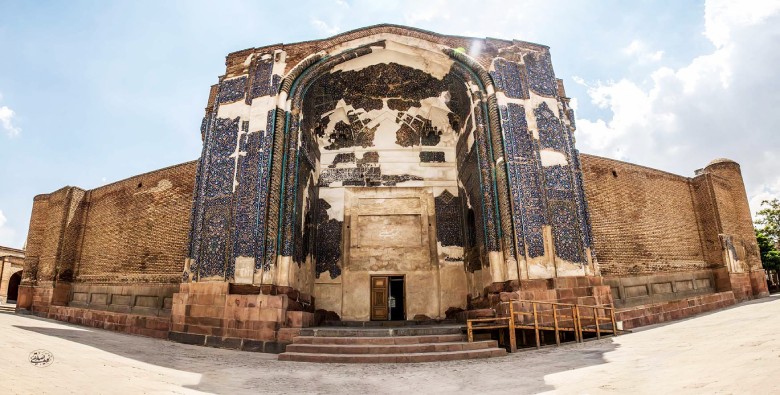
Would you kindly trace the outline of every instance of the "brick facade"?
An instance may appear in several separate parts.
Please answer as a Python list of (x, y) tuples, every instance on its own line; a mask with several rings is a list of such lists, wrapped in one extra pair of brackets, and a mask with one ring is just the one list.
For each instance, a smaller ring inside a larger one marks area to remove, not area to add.
[(620, 305), (631, 306), (655, 300), (665, 300), (687, 297), (691, 292), (704, 293), (732, 291), (737, 301), (768, 295), (765, 281), (750, 280), (764, 277), (740, 168), (737, 163), (724, 159), (715, 160), (690, 178), (615, 160), (588, 155), (581, 155), (584, 183), (591, 215), (593, 236), (601, 274), (613, 288), (613, 295)]
[(16, 300), (18, 292), (18, 288), (24, 264), (24, 250), (0, 246), (0, 304), (10, 300)]
[(80, 248), (77, 248), (80, 264), (75, 275), (75, 281), (92, 283), (121, 282), (135, 283), (142, 282), (179, 283), (186, 253), (187, 237), (196, 162), (183, 164), (138, 176), (89, 191), (86, 203), (89, 208), (84, 217)]
[(690, 189), (688, 178), (628, 163), (582, 154), (581, 159), (586, 193), (591, 214), (592, 226), (601, 275), (632, 275), (662, 272), (707, 269), (716, 267), (717, 262), (709, 262), (704, 259), (696, 211)]
[[(172, 295), (178, 288), (185, 257), (196, 162), (189, 162), (137, 176), (88, 191), (73, 187), (66, 187), (52, 193), (35, 196), (27, 243), (30, 247), (25, 258), (25, 269), (17, 307), (39, 315), (63, 318), (83, 309), (108, 311), (99, 318), (89, 318), (91, 326), (98, 326), (113, 314), (148, 315), (163, 317), (170, 316)], [(53, 306), (71, 306), (52, 310)]]

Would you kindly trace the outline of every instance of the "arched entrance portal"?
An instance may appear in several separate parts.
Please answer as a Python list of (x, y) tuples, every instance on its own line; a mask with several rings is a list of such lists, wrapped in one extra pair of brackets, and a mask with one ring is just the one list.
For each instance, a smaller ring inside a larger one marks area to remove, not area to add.
[[(298, 279), (299, 288), (311, 288), (319, 308), (334, 311), (347, 320), (386, 319), (394, 301), (404, 300), (403, 317), (444, 317), (448, 308), (465, 308), (468, 293), (477, 294), (493, 277), (481, 269), (489, 266), (491, 258), (501, 254), (497, 235), (500, 222), (496, 207), (495, 183), (488, 138), (489, 127), (481, 86), (463, 65), (440, 50), (422, 55), (423, 49), (384, 39), (313, 65), (291, 84), (292, 115), (276, 133), (283, 132), (290, 155), (285, 158), (281, 204), (281, 256), (291, 256), (294, 263), (314, 273), (308, 285), (305, 275)], [(391, 278), (403, 278), (403, 294), (385, 281), (386, 289), (377, 289), (375, 284)]]
[[(289, 295), (292, 310), (332, 310), (345, 319), (368, 320), (372, 316), (443, 317), (448, 309), (487, 304), (489, 294), (520, 287), (520, 281), (593, 273), (586, 209), (566, 101), (560, 95), (546, 48), (534, 44), (491, 39), (481, 40), (437, 35), (408, 28), (381, 25), (314, 42), (254, 48), (228, 55), (228, 71), (214, 87), (202, 128), (204, 147), (198, 170), (189, 250), (182, 281), (208, 282), (221, 281), (254, 286), (254, 292)], [(403, 299), (404, 312), (373, 311), (372, 295), (388, 295), (386, 310), (394, 294)], [(372, 288), (373, 279), (395, 285)]]
[(18, 297), (18, 291), (22, 276), (22, 271), (18, 271), (10, 276), (8, 285), (7, 302), (11, 303), (11, 302), (15, 303)]

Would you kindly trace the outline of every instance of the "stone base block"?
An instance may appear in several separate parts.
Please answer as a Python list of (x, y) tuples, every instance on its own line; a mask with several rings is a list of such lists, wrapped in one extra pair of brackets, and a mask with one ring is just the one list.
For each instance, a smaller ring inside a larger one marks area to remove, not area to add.
[(769, 296), (768, 284), (767, 283), (765, 270), (761, 269), (761, 270), (754, 271), (749, 274), (751, 282), (753, 297), (758, 298)]
[[(273, 294), (262, 292), (262, 287), (248, 286), (235, 286), (222, 282), (182, 283), (179, 292), (173, 295), (171, 313), (171, 340), (186, 342), (215, 347), (267, 352), (283, 352), (283, 344), (291, 342), (293, 337), (284, 329), (308, 327), (314, 325), (314, 313), (296, 308), (302, 298), (300, 294), (289, 289)], [(294, 295), (298, 300), (291, 300), (289, 295)]]
[(66, 306), (50, 306), (46, 317), (66, 322), (125, 333), (145, 336), (164, 339), (168, 337), (168, 333), (170, 326), (170, 319), (166, 317), (159, 317), (128, 314)]
[(171, 331), (168, 335), (169, 340), (181, 343), (195, 345), (232, 349), (245, 351), (262, 352), (278, 354), (284, 352), (289, 342), (269, 341), (265, 341), (243, 338), (226, 337)]
[(622, 321), (623, 329), (630, 329), (642, 326), (655, 324), (684, 318), (733, 305), (737, 302), (732, 291), (696, 296), (680, 300), (644, 305), (618, 310), (616, 313), (616, 320), (620, 322)]

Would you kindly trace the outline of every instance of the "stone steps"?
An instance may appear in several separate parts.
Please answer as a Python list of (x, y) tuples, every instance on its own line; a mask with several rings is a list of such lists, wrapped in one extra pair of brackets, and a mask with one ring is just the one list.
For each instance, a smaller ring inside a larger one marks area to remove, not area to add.
[(14, 313), (15, 311), (15, 305), (0, 305), (0, 313)]
[(292, 344), (287, 345), (285, 352), (279, 355), (279, 360), (290, 361), (330, 363), (395, 363), (444, 361), (494, 357), (506, 355), (506, 350), (497, 347), (497, 342), (493, 340), (479, 341), (470, 343), (466, 342), (460, 325), (381, 328), (336, 328), (330, 327), (308, 328), (301, 330), (301, 336), (295, 337)]
[(462, 334), (462, 326), (458, 325), (449, 325), (447, 326), (430, 326), (408, 327), (380, 328), (325, 327), (307, 328), (300, 329), (300, 336), (328, 337), (383, 337), (406, 336), (422, 336), (437, 335)]
[(291, 344), (287, 346), (286, 352), (299, 353), (324, 354), (394, 354), (417, 353), (427, 353), (482, 350), (497, 347), (497, 342), (492, 340), (487, 341), (479, 341), (470, 343), (461, 341), (456, 342), (423, 343), (411, 344), (399, 344), (389, 345), (367, 344)]
[(459, 342), (464, 340), (463, 334), (446, 334), (444, 335), (406, 336), (388, 336), (376, 337), (364, 336), (342, 337), (308, 336), (301, 336), (293, 338), (293, 344), (317, 344), (321, 345), (325, 344), (342, 345), (401, 345), (431, 343)]
[(413, 363), (426, 362), (449, 361), (471, 359), (496, 357), (507, 355), (504, 349), (493, 348), (491, 349), (475, 350), (444, 352), (411, 353), (395, 354), (332, 354), (290, 353), (286, 352), (279, 355), (279, 360), (284, 361), (311, 362), (326, 363)]
[(454, 319), (443, 319), (441, 320), (436, 320), (416, 321), (412, 320), (400, 321), (325, 321), (321, 326), (330, 327), (349, 327), (353, 328), (357, 327), (370, 328), (393, 327), (410, 327), (421, 326), (444, 325), (457, 325), (458, 321)]

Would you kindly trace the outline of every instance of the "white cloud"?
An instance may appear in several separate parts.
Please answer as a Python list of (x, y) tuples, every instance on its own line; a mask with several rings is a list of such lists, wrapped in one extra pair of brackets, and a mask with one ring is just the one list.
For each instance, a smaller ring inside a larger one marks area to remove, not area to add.
[(15, 240), (15, 234), (16, 234), (15, 230), (7, 226), (6, 227), (7, 219), (0, 209), (0, 245), (5, 246), (14, 246)]
[(429, 22), (435, 20), (449, 20), (451, 17), (450, 12), (451, 6), (450, 8), (445, 0), (427, 0), (429, 1), (415, 2), (414, 6), (410, 6), (404, 16), (405, 24), (414, 25), (424, 22)]
[(2, 123), (2, 127), (5, 131), (8, 137), (14, 138), (19, 135), (22, 130), (13, 124), (13, 119), (15, 116), (15, 112), (7, 106), (0, 106), (0, 123)]
[(339, 33), (341, 30), (339, 26), (335, 25), (330, 25), (322, 20), (315, 18), (311, 18), (311, 25), (319, 31), (329, 35), (333, 35)]
[(716, 1), (707, 1), (705, 9), (705, 30), (704, 34), (717, 48), (721, 48), (731, 43), (731, 34), (733, 30), (758, 24), (777, 12), (780, 8), (780, 2), (776, 0), (745, 0), (737, 2), (725, 0), (720, 0)]
[[(743, 174), (753, 211), (761, 199), (780, 196), (780, 155), (775, 153), (780, 142), (776, 129), (780, 122), (780, 81), (776, 76), (776, 65), (780, 63), (780, 52), (775, 51), (780, 30), (780, 4), (767, 5), (760, 1), (753, 6), (717, 0), (705, 4), (705, 35), (715, 47), (712, 53), (695, 58), (687, 65), (678, 69), (659, 67), (640, 82), (627, 79), (604, 82), (587, 82), (577, 77), (574, 82), (586, 86), (590, 101), (597, 107), (611, 112), (611, 116), (604, 119), (578, 119), (578, 144), (583, 151), (630, 161), (688, 175), (717, 157), (728, 157), (741, 163)], [(641, 53), (643, 44), (636, 40), (623, 50), (628, 55)]]
[(780, 197), (780, 178), (776, 178), (774, 181), (760, 185), (752, 190), (748, 190), (750, 207), (751, 207), (754, 213), (760, 209), (762, 201), (769, 200)]
[(644, 42), (638, 39), (635, 39), (626, 47), (621, 50), (625, 55), (636, 58), (640, 63), (657, 62), (663, 59), (664, 51), (660, 50), (650, 50)]

